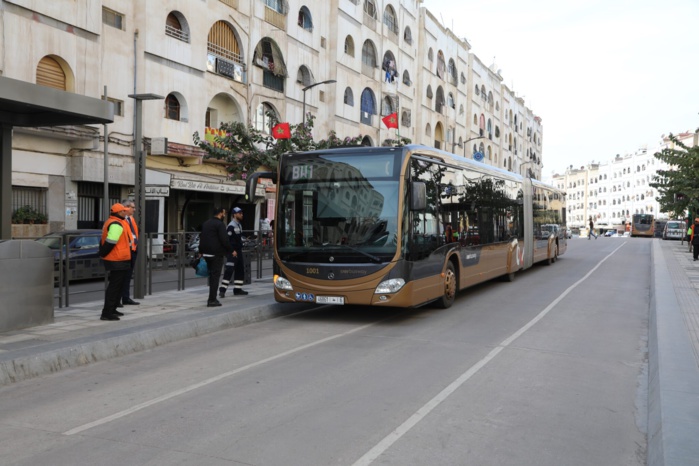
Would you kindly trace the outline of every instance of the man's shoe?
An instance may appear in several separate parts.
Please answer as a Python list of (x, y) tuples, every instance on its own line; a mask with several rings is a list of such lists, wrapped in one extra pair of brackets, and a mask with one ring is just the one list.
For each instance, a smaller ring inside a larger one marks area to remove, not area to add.
[(218, 301), (217, 300), (215, 301), (210, 301), (207, 303), (207, 307), (218, 307), (223, 305)]
[(226, 291), (224, 289), (223, 291), (219, 291), (219, 298), (224, 298), (225, 296)]
[(248, 295), (248, 292), (241, 289), (235, 289), (234, 291), (234, 295)]
[(113, 314), (111, 315), (101, 315), (100, 320), (107, 321), (119, 321), (120, 319), (117, 315)]
[(129, 298), (128, 299), (122, 300), (122, 304), (127, 305), (140, 305), (140, 303), (133, 300), (134, 299)]
[(115, 310), (113, 313), (113, 315), (120, 316), (118, 317), (124, 316), (124, 313)]

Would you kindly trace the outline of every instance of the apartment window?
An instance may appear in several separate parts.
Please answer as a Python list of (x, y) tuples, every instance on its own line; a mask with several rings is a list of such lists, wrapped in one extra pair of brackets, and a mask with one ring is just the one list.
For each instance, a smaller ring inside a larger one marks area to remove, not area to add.
[(314, 31), (313, 30), (313, 23), (312, 18), (310, 12), (306, 6), (303, 6), (299, 11), (297, 25), (310, 32)]
[(389, 31), (395, 34), (398, 34), (398, 26), (395, 12), (390, 5), (385, 8), (383, 19), (383, 22)]
[(36, 74), (36, 84), (61, 90), (67, 90), (67, 81), (65, 72), (57, 60), (49, 56), (44, 56), (37, 65)]
[(166, 118), (168, 119), (175, 120), (180, 121), (180, 109), (181, 111), (180, 102), (174, 94), (169, 94), (166, 99), (165, 104), (166, 102)]
[(114, 115), (117, 116), (124, 116), (124, 102), (121, 100), (116, 99), (112, 98), (107, 98), (107, 101), (112, 103), (113, 105), (114, 111)]
[(46, 214), (47, 189), (43, 188), (12, 186), (12, 210), (13, 214), (17, 210), (23, 207), (28, 207), (36, 211), (41, 214)]
[(406, 27), (404, 33), (404, 40), (407, 44), (412, 45), (412, 41), (413, 42), (411, 29), (408, 27)]
[(311, 85), (313, 80), (310, 70), (303, 64), (298, 71), (297, 78), (297, 82), (301, 84), (305, 87)]
[(352, 88), (347, 87), (345, 90), (344, 95), (344, 104), (350, 106), (354, 106), (354, 102), (353, 93), (351, 89)]
[(376, 50), (373, 43), (368, 39), (364, 44), (362, 51), (362, 62), (366, 65), (372, 68), (376, 68), (377, 57), (376, 56)]
[(102, 10), (102, 19), (103, 23), (118, 29), (123, 30), (124, 28), (124, 15), (121, 14), (107, 8), (103, 7)]
[(178, 40), (189, 43), (189, 36), (188, 27), (186, 22), (183, 16), (178, 12), (171, 12), (166, 19), (165, 34)]
[(344, 49), (345, 54), (354, 57), (355, 52), (354, 51), (354, 43), (353, 38), (349, 35), (348, 35), (345, 40)]

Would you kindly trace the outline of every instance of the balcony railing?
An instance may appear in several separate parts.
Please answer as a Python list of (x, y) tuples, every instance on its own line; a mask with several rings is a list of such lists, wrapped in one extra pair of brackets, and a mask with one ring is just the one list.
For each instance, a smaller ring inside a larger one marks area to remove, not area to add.
[(166, 35), (182, 41), (188, 43), (189, 43), (189, 34), (185, 31), (173, 27), (169, 25), (166, 25), (165, 30)]
[(282, 30), (286, 30), (286, 15), (278, 12), (268, 7), (265, 7), (265, 21)]

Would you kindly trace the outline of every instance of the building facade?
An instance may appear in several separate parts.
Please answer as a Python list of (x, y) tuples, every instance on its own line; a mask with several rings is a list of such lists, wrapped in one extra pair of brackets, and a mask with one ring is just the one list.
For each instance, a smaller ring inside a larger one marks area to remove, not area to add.
[[(471, 52), (468, 42), (455, 36), (416, 0), (310, 0), (59, 0), (48, 2), (32, 0), (1, 0), (3, 39), (0, 48), (0, 70), (4, 76), (113, 102), (116, 120), (110, 125), (16, 129), (13, 141), (13, 210), (27, 205), (49, 216), (49, 231), (98, 227), (106, 216), (103, 207), (105, 173), (109, 184), (109, 204), (133, 195), (135, 173), (135, 102), (132, 96), (156, 98), (142, 101), (142, 132), (147, 153), (145, 232), (195, 231), (209, 215), (213, 205), (245, 209), (246, 229), (256, 229), (259, 219), (273, 211), (273, 200), (261, 188), (257, 205), (244, 204), (244, 181), (229, 178), (225, 163), (204, 158), (204, 152), (194, 145), (193, 133), (206, 137), (214, 134), (221, 123), (237, 121), (269, 133), (271, 112), (280, 121), (300, 123), (307, 112), (315, 116), (314, 136), (322, 140), (333, 130), (340, 138), (362, 135), (364, 144), (378, 146), (400, 136), (519, 173), (540, 177), (542, 166), (542, 122), (503, 81), (495, 65), (487, 66)], [(399, 129), (387, 129), (380, 118), (397, 112)]]

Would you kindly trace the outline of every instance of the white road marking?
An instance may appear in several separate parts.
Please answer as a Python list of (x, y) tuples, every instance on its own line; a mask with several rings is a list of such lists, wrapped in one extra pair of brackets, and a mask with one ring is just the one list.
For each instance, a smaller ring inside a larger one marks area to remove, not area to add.
[(70, 436), (124, 417), (159, 403), (169, 400), (178, 396), (206, 386), (245, 371), (304, 350), (360, 331), (372, 326), (396, 317), (392, 316), (387, 318), (355, 328), (351, 330), (312, 342), (255, 362), (221, 374), (150, 400), (133, 406), (127, 409), (108, 416), (63, 432), (63, 435)]
[(492, 350), (488, 354), (451, 383), (438, 394), (419, 409), (402, 424), (383, 439), (354, 463), (353, 466), (365, 466), (370, 464), (386, 451), (397, 441), (429, 414), (462, 385), (498, 355), (502, 351), (509, 346), (518, 338), (543, 318), (563, 299), (572, 291), (588, 278), (609, 258), (625, 245), (625, 241), (603, 259), (584, 276), (568, 288), (535, 317)]

